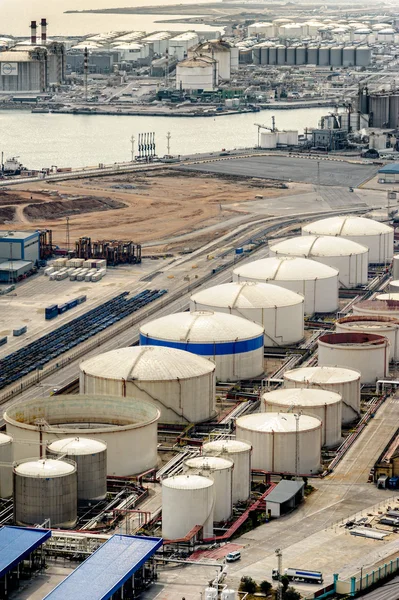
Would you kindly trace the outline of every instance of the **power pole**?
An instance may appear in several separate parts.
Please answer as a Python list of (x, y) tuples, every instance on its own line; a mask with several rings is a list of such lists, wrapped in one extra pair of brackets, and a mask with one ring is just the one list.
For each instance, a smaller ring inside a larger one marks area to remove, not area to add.
[(282, 553), (280, 548), (279, 548), (275, 550), (275, 553), (277, 557), (278, 579), (278, 585), (277, 589), (276, 600), (282, 600), (282, 586), (281, 582), (282, 570)]
[(135, 157), (134, 156), (135, 140), (135, 138), (133, 134), (131, 137), (131, 152), (132, 156), (131, 157), (133, 162)]
[(167, 155), (170, 156), (170, 145), (171, 133), (169, 132), (167, 132), (167, 137), (166, 135), (167, 141)]
[(85, 47), (84, 52), (84, 88), (85, 100), (87, 103), (88, 93), (88, 49), (89, 48)]

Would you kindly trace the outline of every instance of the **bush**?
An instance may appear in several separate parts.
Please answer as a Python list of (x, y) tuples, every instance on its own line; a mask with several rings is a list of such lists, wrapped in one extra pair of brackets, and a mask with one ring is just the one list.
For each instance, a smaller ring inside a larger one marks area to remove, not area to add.
[(292, 587), (288, 587), (283, 594), (283, 600), (300, 600), (301, 598), (301, 594)]
[(272, 584), (267, 581), (268, 580), (264, 580), (260, 583), (259, 588), (260, 592), (264, 594), (266, 596), (270, 593), (272, 588)]
[(247, 592), (249, 594), (255, 594), (257, 590), (257, 585), (255, 581), (250, 577), (248, 576), (243, 576), (240, 583), (239, 587), (239, 591)]

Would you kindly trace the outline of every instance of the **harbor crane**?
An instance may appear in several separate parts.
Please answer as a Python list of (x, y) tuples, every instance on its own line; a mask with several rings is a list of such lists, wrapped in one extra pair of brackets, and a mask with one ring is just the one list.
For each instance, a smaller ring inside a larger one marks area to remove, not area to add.
[(273, 116), (271, 117), (272, 121), (272, 127), (257, 123), (253, 124), (258, 127), (258, 141), (257, 146), (259, 149), (260, 145), (260, 130), (263, 129), (270, 130), (268, 131), (274, 132), (276, 131), (275, 122), (275, 117)]

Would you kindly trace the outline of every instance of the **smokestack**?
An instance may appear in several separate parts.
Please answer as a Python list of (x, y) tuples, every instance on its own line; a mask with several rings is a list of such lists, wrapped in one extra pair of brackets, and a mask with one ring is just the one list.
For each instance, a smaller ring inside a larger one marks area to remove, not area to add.
[(31, 27), (30, 25), (31, 31), (31, 44), (34, 45), (37, 43), (37, 33), (36, 35), (37, 26), (36, 21), (31, 21)]
[(41, 41), (43, 45), (45, 45), (47, 41), (47, 23), (46, 18), (42, 18), (41, 21)]

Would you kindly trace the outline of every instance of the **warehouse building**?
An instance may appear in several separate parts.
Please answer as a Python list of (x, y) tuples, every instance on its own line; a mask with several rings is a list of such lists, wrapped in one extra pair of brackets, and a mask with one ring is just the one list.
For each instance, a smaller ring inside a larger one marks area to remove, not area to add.
[(34, 263), (39, 260), (39, 251), (40, 245), (39, 240), (40, 232), (18, 231), (4, 231), (0, 231), (0, 261), (12, 260), (16, 265), (16, 261), (29, 261)]
[(5, 92), (43, 92), (47, 90), (48, 81), (47, 70), (47, 52), (46, 48), (34, 47), (29, 50), (17, 50), (0, 52), (0, 93)]
[(386, 183), (395, 183), (399, 182), (399, 163), (395, 163), (393, 164), (388, 164), (383, 167), (378, 171), (379, 179)]
[(0, 261), (0, 282), (4, 283), (14, 283), (18, 281), (33, 268), (34, 264), (30, 261), (19, 260), (7, 261)]

